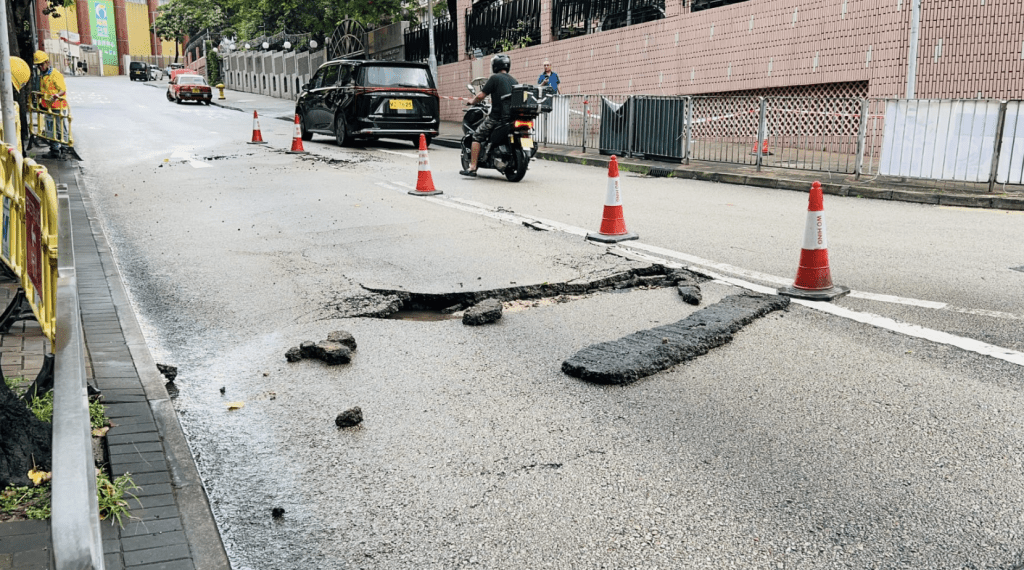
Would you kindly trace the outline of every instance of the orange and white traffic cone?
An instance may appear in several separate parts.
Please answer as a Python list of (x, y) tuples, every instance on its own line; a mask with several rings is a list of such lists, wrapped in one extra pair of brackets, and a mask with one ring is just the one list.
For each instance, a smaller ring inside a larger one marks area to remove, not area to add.
[(823, 193), (820, 183), (816, 181), (811, 186), (803, 246), (794, 285), (778, 289), (780, 295), (819, 301), (829, 301), (849, 293), (849, 287), (834, 286), (831, 278), (827, 247), (826, 231), (823, 207)]
[(294, 124), (295, 129), (291, 149), (285, 153), (289, 154), (305, 154), (308, 152), (303, 149), (302, 139), (300, 119), (298, 114), (295, 115)]
[(622, 241), (638, 239), (638, 235), (628, 232), (624, 221), (618, 165), (616, 156), (612, 155), (609, 162), (608, 185), (602, 221), (599, 233), (588, 233), (586, 239), (605, 243), (614, 243)]
[(429, 196), (443, 194), (442, 191), (435, 189), (430, 169), (425, 136), (421, 134), (419, 140), (418, 175), (416, 189), (407, 193), (418, 196)]
[[(770, 156), (774, 154), (769, 151), (769, 143), (767, 138), (764, 138), (761, 154), (763, 156)], [(756, 140), (755, 142), (750, 155), (758, 155), (758, 144)]]
[(254, 110), (253, 119), (253, 123), (252, 140), (247, 144), (267, 144), (262, 138), (259, 124), (258, 115), (257, 111)]

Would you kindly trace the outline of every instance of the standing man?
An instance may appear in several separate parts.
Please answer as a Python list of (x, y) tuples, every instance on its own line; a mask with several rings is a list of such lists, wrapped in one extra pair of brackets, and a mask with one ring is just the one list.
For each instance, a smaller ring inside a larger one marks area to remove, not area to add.
[(482, 144), (488, 141), (492, 132), (509, 113), (506, 97), (511, 95), (513, 86), (519, 82), (508, 73), (510, 69), (510, 58), (503, 54), (498, 54), (491, 59), (492, 75), (476, 96), (467, 105), (476, 105), (489, 95), (491, 99), (491, 110), (484, 122), (474, 134), (474, 141), (472, 145), (470, 170), (460, 170), (461, 175), (472, 177), (477, 177), (477, 166)]
[(68, 115), (68, 104), (66, 98), (66, 87), (65, 80), (61, 72), (53, 69), (50, 65), (48, 55), (41, 50), (34, 53), (33, 62), (38, 66), (40, 73), (41, 106), (44, 111), (50, 111), (50, 113), (44, 113), (47, 133), (53, 135), (53, 140), (48, 141), (50, 151), (44, 158), (61, 158), (61, 144), (56, 141), (64, 139), (63, 116)]
[(558, 90), (559, 78), (557, 73), (553, 72), (550, 61), (546, 60), (543, 62), (544, 68), (544, 72), (539, 76), (538, 81), (539, 85), (551, 87), (553, 94), (558, 94)]

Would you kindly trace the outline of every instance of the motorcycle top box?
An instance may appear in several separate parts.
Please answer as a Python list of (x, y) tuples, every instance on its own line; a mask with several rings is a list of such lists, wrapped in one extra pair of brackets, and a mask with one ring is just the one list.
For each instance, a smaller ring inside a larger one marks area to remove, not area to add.
[[(536, 85), (520, 84), (513, 86), (511, 94), (509, 96), (509, 112), (514, 116), (536, 116), (545, 110), (542, 107), (540, 101), (542, 97), (540, 87)], [(547, 110), (550, 111), (550, 97), (545, 102), (547, 105)]]

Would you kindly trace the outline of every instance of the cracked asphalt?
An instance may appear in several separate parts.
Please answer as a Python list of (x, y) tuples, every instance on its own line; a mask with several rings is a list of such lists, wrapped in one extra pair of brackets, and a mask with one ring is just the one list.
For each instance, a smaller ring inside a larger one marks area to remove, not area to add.
[[(1013, 568), (1024, 562), (1024, 374), (1019, 366), (792, 305), (749, 324), (720, 349), (627, 386), (596, 386), (562, 374), (561, 362), (586, 346), (675, 322), (740, 290), (716, 280), (702, 283), (702, 307), (687, 306), (673, 288), (626, 289), (582, 296), (566, 302), (516, 303), (493, 325), (466, 328), (459, 320), (418, 321), (345, 317), (344, 307), (359, 306), (365, 282), (431, 294), (590, 278), (645, 265), (566, 233), (537, 231), (408, 195), (399, 182), (415, 183), (415, 154), (409, 144), (387, 143), (364, 149), (339, 149), (319, 138), (305, 148), (335, 161), (303, 160), (247, 145), (252, 116), (226, 109), (172, 105), (156, 90), (115, 77), (69, 79), (84, 179), (157, 362), (179, 366), (177, 407), (234, 569), (354, 568), (907, 568)], [(628, 178), (627, 220), (648, 242), (763, 271), (796, 262), (797, 252), (763, 266), (765, 242), (800, 243), (775, 225), (777, 202), (801, 201), (791, 193), (739, 187), (717, 189), (705, 183)], [(518, 186), (488, 176), (458, 181), (455, 150), (431, 149), (431, 163), (447, 195), (576, 224), (585, 217), (597, 225), (605, 180), (596, 168), (537, 162)], [(1003, 344), (1021, 341), (1021, 321), (902, 308), (886, 309)], [(359, 344), (351, 364), (331, 367), (315, 361), (284, 362), (287, 348), (341, 329), (351, 332)], [(1021, 275), (1010, 271), (981, 286), (993, 299), (961, 289), (950, 302), (1022, 314), (1018, 291), (999, 293)], [(741, 253), (720, 246), (722, 220), (733, 214), (708, 205), (715, 200), (742, 203)], [(881, 273), (847, 265), (842, 275), (896, 295), (921, 293), (894, 270), (892, 291)], [(931, 239), (951, 212), (890, 203)], [(292, 125), (263, 119), (263, 137), (286, 149)], [(358, 428), (337, 429), (333, 418), (356, 405), (366, 418)], [(1011, 235), (1022, 223), (967, 213), (991, 221), (992, 232)], [(933, 267), (934, 288), (956, 289), (970, 275), (950, 275), (947, 284)], [(877, 302), (844, 298), (844, 306), (881, 311)], [(996, 256), (1001, 264), (1013, 253), (988, 251), (974, 265)], [(963, 254), (959, 242), (929, 258)], [(698, 211), (683, 222), (676, 213), (685, 206)], [(681, 205), (680, 193), (705, 197)], [(244, 409), (228, 411), (231, 401), (245, 401)], [(872, 208), (842, 201), (841, 209)], [(584, 201), (591, 186), (597, 205)]]

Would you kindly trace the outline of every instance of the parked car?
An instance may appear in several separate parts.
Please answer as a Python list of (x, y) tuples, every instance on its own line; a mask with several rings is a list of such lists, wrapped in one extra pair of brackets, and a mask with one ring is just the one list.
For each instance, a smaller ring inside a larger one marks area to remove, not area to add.
[(141, 80), (142, 81), (149, 81), (149, 66), (144, 62), (131, 61), (129, 65), (129, 77), (131, 81)]
[(150, 79), (156, 81), (154, 80), (159, 80), (163, 78), (163, 70), (159, 67), (153, 64), (149, 64), (149, 69)]
[(426, 63), (356, 60), (334, 60), (320, 66), (308, 84), (304, 86), (296, 104), (295, 114), (299, 117), (303, 140), (311, 140), (314, 133), (333, 135), (339, 145), (347, 145), (354, 139), (398, 138), (411, 141), (417, 146), (421, 134), (426, 135), (427, 143), (438, 134), (440, 101), (434, 81)]
[(205, 78), (199, 75), (191, 74), (179, 74), (172, 79), (168, 85), (167, 96), (168, 101), (173, 101), (179, 104), (185, 101), (196, 101), (204, 104), (209, 105), (212, 99), (212, 89), (206, 82)]

